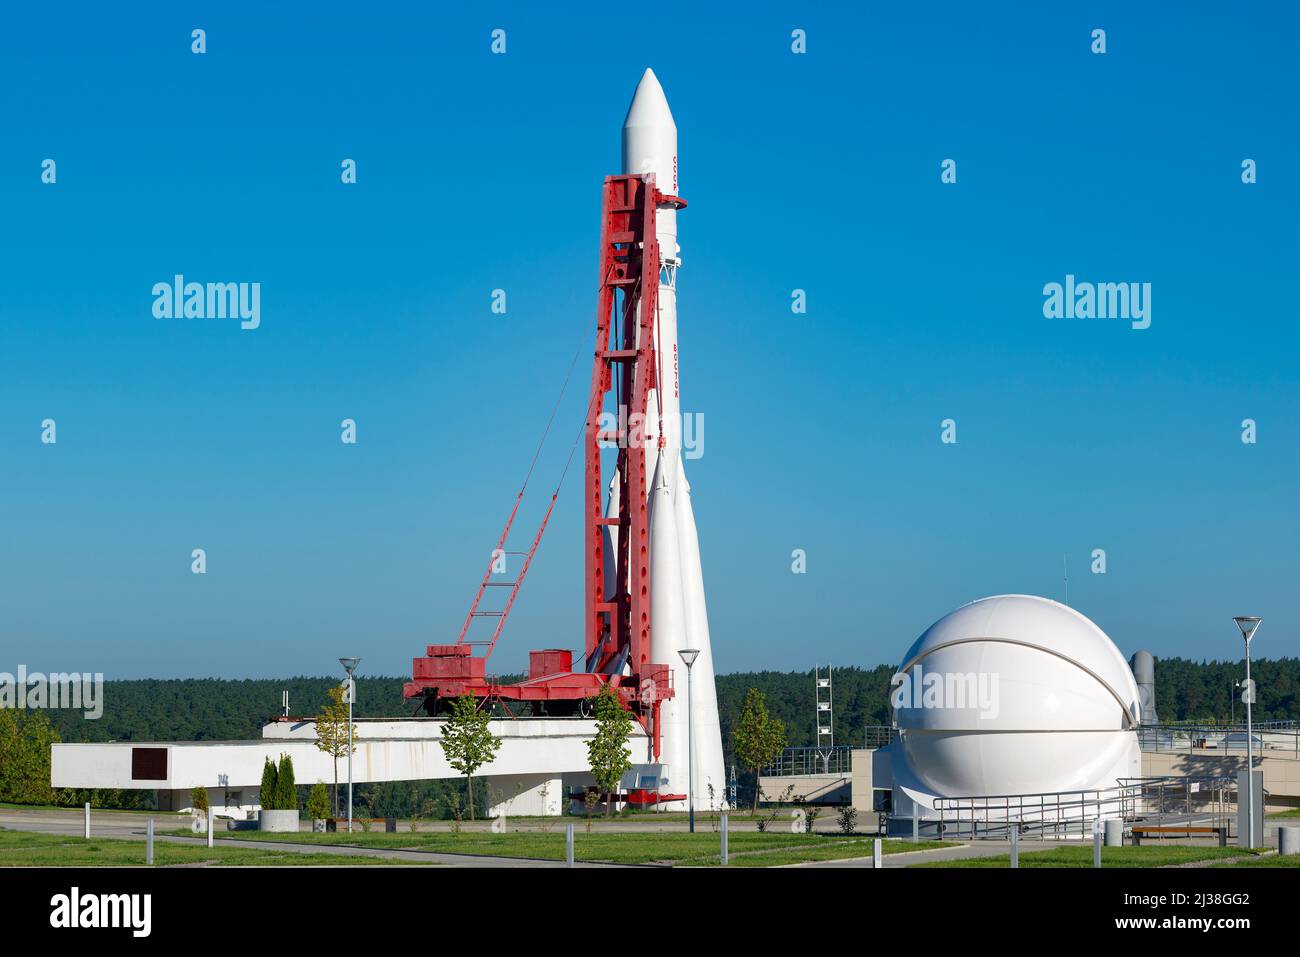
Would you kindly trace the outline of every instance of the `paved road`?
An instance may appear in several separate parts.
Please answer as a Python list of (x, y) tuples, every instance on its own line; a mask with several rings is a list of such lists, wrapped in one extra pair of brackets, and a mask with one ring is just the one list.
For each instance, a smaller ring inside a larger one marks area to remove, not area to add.
[[(418, 850), (345, 847), (334, 845), (291, 844), (282, 842), (215, 838), (213, 843), (222, 847), (246, 847), (270, 849), (283, 852), (373, 857), (410, 861), (434, 865), (468, 867), (549, 868), (566, 866), (564, 862), (558, 861), (442, 853)], [(0, 809), (0, 827), (51, 834), (81, 836), (84, 832), (83, 811)], [(92, 811), (92, 836), (143, 841), (146, 835), (148, 815)], [(154, 818), (156, 831), (189, 826), (190, 816), (160, 815)], [(206, 837), (187, 838), (156, 834), (155, 841), (177, 843), (205, 843)], [(576, 867), (611, 867), (617, 865), (576, 862)]]

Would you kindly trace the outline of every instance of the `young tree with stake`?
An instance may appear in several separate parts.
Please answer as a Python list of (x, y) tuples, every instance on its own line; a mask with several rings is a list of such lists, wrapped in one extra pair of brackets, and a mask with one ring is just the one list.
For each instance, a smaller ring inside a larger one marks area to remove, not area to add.
[[(322, 709), (322, 713), (316, 720), (317, 747), (333, 758), (334, 772), (333, 799), (333, 812), (336, 819), (339, 814), (339, 789), (338, 766), (339, 759), (349, 754), (348, 706), (344, 700), (345, 690), (341, 685), (328, 689), (329, 703)], [(354, 753), (359, 736), (359, 730), (355, 723), (351, 727), (352, 749)]]
[(633, 718), (623, 706), (611, 684), (604, 684), (595, 700), (594, 710), (597, 727), (595, 737), (587, 743), (590, 770), (598, 789), (606, 798), (606, 817), (612, 815), (615, 802), (613, 796), (617, 791), (622, 776), (632, 768), (630, 749), (626, 746), (632, 731)]
[(744, 766), (755, 771), (755, 791), (751, 815), (756, 813), (759, 794), (758, 776), (760, 769), (775, 760), (786, 747), (786, 736), (783, 722), (769, 715), (763, 694), (756, 689), (750, 688), (746, 696), (739, 719), (733, 732), (733, 748), (736, 756)]
[(503, 740), (492, 734), (489, 724), (490, 716), (487, 710), (480, 711), (476, 699), (471, 695), (463, 695), (453, 701), (450, 715), (443, 727), (440, 743), (451, 767), (466, 776), (470, 821), (474, 820), (474, 800), (472, 784), (472, 776), (479, 768), (493, 760)]

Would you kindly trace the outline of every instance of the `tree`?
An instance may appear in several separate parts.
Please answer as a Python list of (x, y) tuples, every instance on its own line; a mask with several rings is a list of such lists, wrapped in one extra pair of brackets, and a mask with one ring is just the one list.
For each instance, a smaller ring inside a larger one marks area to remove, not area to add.
[[(333, 800), (334, 816), (338, 818), (339, 798), (338, 760), (349, 755), (349, 735), (348, 706), (344, 700), (345, 689), (340, 685), (329, 688), (327, 692), (329, 701), (316, 720), (317, 747), (333, 758), (334, 770)], [(351, 727), (352, 752), (355, 748), (360, 735), (355, 722)]]
[(268, 757), (265, 758), (260, 788), (260, 799), (261, 807), (266, 810), (276, 809), (278, 796), (277, 782), (278, 774), (276, 766)]
[(330, 813), (329, 798), (325, 784), (318, 781), (310, 790), (307, 801), (307, 807), (308, 817), (314, 821), (326, 818)]
[(732, 735), (734, 752), (739, 762), (755, 772), (755, 787), (753, 807), (750, 814), (756, 813), (759, 794), (758, 777), (760, 769), (775, 760), (786, 747), (786, 735), (783, 723), (769, 715), (763, 693), (751, 687), (747, 693), (741, 713)]
[(633, 723), (631, 715), (622, 705), (613, 687), (605, 683), (595, 699), (594, 711), (597, 727), (595, 736), (587, 744), (590, 769), (598, 789), (606, 798), (606, 816), (611, 816), (615, 802), (613, 798), (623, 775), (632, 768), (630, 750), (627, 746)]
[(474, 772), (494, 758), (501, 744), (502, 739), (492, 734), (489, 723), (490, 717), (488, 711), (479, 711), (476, 699), (470, 695), (463, 695), (452, 702), (451, 714), (443, 726), (440, 743), (451, 767), (465, 775), (467, 782), (467, 793), (470, 821), (474, 820), (474, 802), (472, 779)]
[(276, 786), (276, 809), (285, 810), (298, 810), (297, 794), (294, 771), (291, 757), (287, 754), (281, 754), (277, 775)]
[(203, 785), (198, 785), (191, 789), (191, 804), (196, 815), (200, 814), (206, 816), (209, 811), (209, 803), (207, 789)]
[(0, 707), (0, 801), (22, 804), (54, 804), (58, 795), (50, 785), (51, 767), (51, 745), (61, 739), (44, 711), (23, 712), (10, 707)]

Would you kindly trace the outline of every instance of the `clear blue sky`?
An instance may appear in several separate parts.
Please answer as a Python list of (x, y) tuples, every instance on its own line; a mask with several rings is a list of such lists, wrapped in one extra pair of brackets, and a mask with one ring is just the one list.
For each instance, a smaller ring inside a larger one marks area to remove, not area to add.
[[(684, 407), (705, 414), (705, 456), (690, 464), (718, 671), (895, 661), (923, 628), (959, 603), (1000, 591), (1062, 596), (1062, 554), (1069, 556), (1071, 600), (1128, 651), (1228, 658), (1239, 653), (1231, 615), (1262, 614), (1258, 655), (1297, 654), (1300, 429), (1295, 290), (1300, 202), (1294, 9), (1250, 4), (744, 5), (729, 15), (692, 3), (616, 19), (605, 6), (458, 8), (262, 4), (7, 10), (0, 52), (0, 667), (103, 671), (111, 677), (328, 673), (341, 653), (363, 654), (366, 673), (403, 674), (426, 643), (452, 641), (575, 349), (583, 351), (519, 530), (530, 536), (581, 417), (588, 370), (601, 176), (618, 170), (622, 114), (645, 66), (659, 73), (679, 125), (682, 195), (680, 300)], [(528, 648), (581, 645), (578, 488), (572, 476), (493, 666), (518, 669)], [(261, 327), (153, 319), (151, 287), (178, 272), (193, 280), (261, 282)], [(1043, 318), (1042, 286), (1065, 278), (1152, 283), (1152, 325)], [(358, 445), (339, 442), (342, 418), (357, 419)], [(191, 549), (207, 549), (208, 574), (190, 574)], [(957, 445), (939, 443), (942, 418), (957, 420)], [(1107, 574), (1088, 573), (1092, 549), (1107, 550)], [(489, 53), (494, 27), (507, 29), (507, 55)], [(1107, 30), (1107, 54), (1089, 53), (1092, 28)], [(357, 160), (358, 184), (340, 184), (342, 159)], [(1239, 441), (1244, 417), (1258, 420), (1258, 444)], [(207, 54), (190, 53), (192, 28), (207, 29)], [(507, 290), (508, 315), (491, 314), (492, 289)], [(807, 29), (808, 53), (789, 52), (793, 28)], [(943, 159), (958, 161), (958, 184), (940, 184)], [(57, 420), (58, 445), (40, 444), (44, 418)], [(1241, 184), (1242, 159), (1258, 161), (1258, 184)], [(807, 290), (808, 314), (790, 313), (792, 289)], [(40, 183), (42, 159), (57, 160), (57, 184)], [(794, 548), (807, 550), (808, 574), (790, 573)]]

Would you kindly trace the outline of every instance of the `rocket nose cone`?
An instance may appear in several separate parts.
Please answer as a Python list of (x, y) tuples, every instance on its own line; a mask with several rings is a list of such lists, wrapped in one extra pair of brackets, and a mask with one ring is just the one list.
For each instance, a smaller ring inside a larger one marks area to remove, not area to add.
[(652, 69), (647, 68), (636, 89), (625, 119), (624, 128), (639, 127), (665, 126), (675, 129), (675, 123), (662, 87)]

